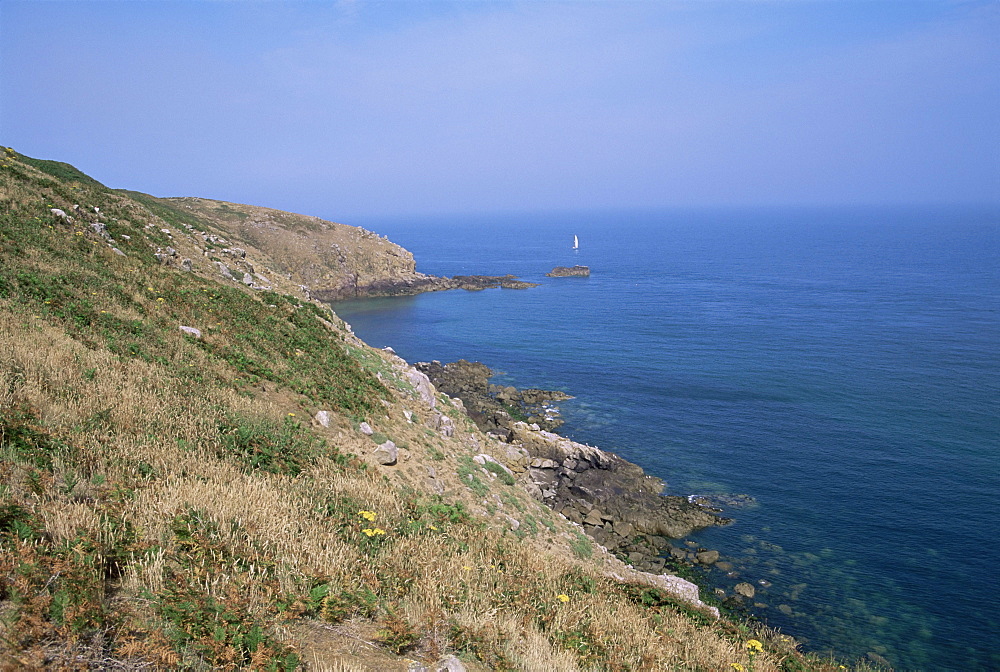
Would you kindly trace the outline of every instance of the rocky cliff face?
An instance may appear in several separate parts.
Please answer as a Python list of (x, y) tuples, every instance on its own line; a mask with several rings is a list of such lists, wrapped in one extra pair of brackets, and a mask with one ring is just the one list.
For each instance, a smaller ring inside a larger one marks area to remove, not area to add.
[(291, 281), (308, 289), (313, 296), (328, 301), (367, 295), (388, 295), (407, 292), (407, 288), (417, 290), (434, 282), (430, 277), (416, 272), (413, 254), (383, 237), (362, 228), (326, 221), (319, 218), (260, 207), (198, 198), (157, 199), (175, 209), (188, 212), (203, 221), (209, 222), (223, 234), (237, 240), (256, 256), (269, 257), (271, 267)]
[[(222, 257), (235, 270), (253, 275), (256, 271), (245, 266), (255, 260), (280, 276), (288, 284), (297, 286), (310, 297), (327, 302), (364, 297), (406, 295), (450, 289), (478, 290), (497, 287), (519, 289), (536, 286), (509, 276), (458, 276), (446, 278), (417, 273), (413, 254), (384, 237), (362, 228), (328, 221), (319, 218), (255, 206), (188, 197), (180, 198), (156, 198), (144, 196), (145, 201), (150, 200), (182, 216), (194, 217), (201, 225), (209, 225), (213, 232), (202, 236), (207, 244), (205, 255)], [(229, 245), (229, 240), (239, 241), (236, 250)]]

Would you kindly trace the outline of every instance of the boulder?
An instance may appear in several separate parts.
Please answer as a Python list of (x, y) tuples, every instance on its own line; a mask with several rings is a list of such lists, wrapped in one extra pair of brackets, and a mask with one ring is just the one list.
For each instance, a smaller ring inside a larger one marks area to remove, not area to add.
[(378, 463), (383, 465), (390, 466), (396, 464), (398, 457), (398, 447), (390, 440), (380, 445), (373, 451), (373, 455)]
[(201, 339), (202, 335), (200, 330), (194, 327), (180, 325), (179, 327), (180, 331), (197, 339)]
[(314, 417), (314, 421), (320, 426), (327, 428), (330, 426), (331, 417), (332, 417), (330, 412), (325, 410), (319, 410)]
[(455, 656), (448, 656), (438, 661), (434, 666), (435, 672), (466, 672), (466, 668), (462, 662)]
[(362, 421), (359, 425), (358, 429), (362, 433), (368, 436), (374, 435), (374, 431), (370, 425), (366, 422)]
[(718, 551), (714, 550), (707, 550), (696, 553), (695, 557), (698, 562), (705, 565), (712, 565), (718, 561), (720, 555)]
[(420, 371), (414, 368), (409, 370), (406, 375), (408, 380), (415, 389), (423, 401), (432, 408), (436, 406), (435, 391), (427, 375)]
[(221, 275), (225, 278), (231, 280), (235, 279), (227, 265), (220, 261), (215, 263)]
[(755, 595), (755, 589), (753, 585), (749, 583), (745, 582), (741, 582), (734, 587), (734, 591), (738, 594), (751, 600)]

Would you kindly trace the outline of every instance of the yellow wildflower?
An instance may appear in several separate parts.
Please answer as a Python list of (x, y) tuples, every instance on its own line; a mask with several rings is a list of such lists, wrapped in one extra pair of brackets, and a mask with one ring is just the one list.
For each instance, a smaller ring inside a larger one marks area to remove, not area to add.
[(760, 641), (755, 639), (752, 639), (746, 642), (746, 647), (752, 651), (752, 652), (759, 653), (763, 651), (763, 645)]
[(377, 515), (375, 512), (363, 510), (358, 511), (358, 513), (363, 519), (370, 521), (374, 521)]
[(433, 525), (429, 525), (429, 529), (435, 531), (439, 530), (438, 529), (437, 527)]
[(471, 571), (472, 568), (473, 567), (465, 565), (467, 566), (463, 566), (463, 570), (467, 571)]
[(570, 599), (568, 595), (564, 594), (560, 594), (555, 597), (561, 602), (566, 603), (570, 601)]
[(731, 667), (738, 672), (744, 672), (744, 667), (739, 663), (731, 663)]

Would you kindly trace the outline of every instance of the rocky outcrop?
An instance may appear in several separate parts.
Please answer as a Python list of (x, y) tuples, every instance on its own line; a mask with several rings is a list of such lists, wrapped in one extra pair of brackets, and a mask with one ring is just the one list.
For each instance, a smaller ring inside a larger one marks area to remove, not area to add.
[[(513, 423), (506, 462), (533, 496), (581, 527), (594, 540), (637, 569), (656, 573), (664, 569), (696, 562), (695, 554), (673, 547), (670, 542), (705, 527), (727, 524), (731, 521), (718, 515), (718, 510), (702, 507), (686, 497), (660, 494), (665, 486), (660, 479), (645, 474), (641, 468), (616, 455), (588, 445), (578, 443), (526, 423)], [(717, 559), (717, 554), (710, 552), (703, 559)]]
[(416, 368), (427, 375), (437, 389), (452, 397), (461, 399), (469, 416), (481, 430), (495, 434), (506, 440), (510, 438), (513, 424), (520, 421), (534, 423), (548, 430), (552, 430), (563, 424), (556, 402), (573, 398), (563, 392), (534, 389), (519, 390), (511, 386), (499, 386), (488, 382), (495, 373), (482, 363), (461, 360), (443, 365), (438, 361), (417, 363)]
[(582, 523), (595, 539), (615, 541), (614, 536), (627, 541), (637, 534), (675, 538), (685, 537), (693, 530), (731, 522), (718, 516), (716, 512), (689, 501), (687, 497), (662, 495), (664, 484), (660, 479), (648, 475), (638, 466), (612, 453), (579, 443), (523, 423), (514, 423), (512, 443), (524, 447), (530, 460), (527, 470), (528, 480), (538, 488), (542, 500), (574, 521)]
[(577, 265), (572, 267), (556, 267), (550, 272), (546, 274), (549, 277), (590, 277), (590, 268), (586, 266)]
[[(215, 232), (201, 231), (188, 227), (190, 233), (200, 238), (206, 255), (219, 266), (220, 271), (227, 279), (235, 268), (260, 289), (270, 288), (274, 283), (260, 279), (253, 262), (264, 263), (286, 282), (298, 287), (310, 297), (327, 302), (355, 298), (406, 295), (453, 289), (481, 290), (491, 288), (522, 289), (537, 285), (511, 276), (457, 276), (450, 278), (432, 276), (417, 272), (413, 254), (384, 237), (362, 228), (328, 221), (318, 218), (254, 206), (196, 198), (151, 199), (180, 213), (211, 224)], [(239, 241), (239, 247), (230, 244), (230, 240)]]

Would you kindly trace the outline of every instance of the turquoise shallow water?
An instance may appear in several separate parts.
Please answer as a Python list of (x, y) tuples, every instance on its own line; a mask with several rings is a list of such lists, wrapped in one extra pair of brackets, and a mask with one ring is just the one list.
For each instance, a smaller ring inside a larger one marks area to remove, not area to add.
[[(461, 291), (336, 304), (335, 309), (373, 346), (391, 345), (407, 361), (477, 359), (502, 372), (499, 380), (520, 386), (562, 389), (577, 397), (562, 405), (566, 436), (615, 451), (664, 479), (673, 493), (746, 493), (758, 500), (754, 507), (729, 511), (736, 524), (699, 532), (695, 541), (718, 549), (734, 563), (739, 576), (711, 575), (721, 587), (748, 579), (758, 585), (756, 616), (805, 640), (808, 648), (854, 658), (876, 651), (902, 670), (998, 670), (1000, 621), (993, 606), (1000, 546), (996, 539), (1000, 490), (1000, 214), (995, 211), (899, 210), (696, 211), (656, 213), (605, 213), (351, 222), (372, 229), (414, 252), (422, 272), (440, 275), (513, 273), (543, 285), (530, 290)], [(553, 265), (590, 265), (591, 278), (544, 278)], [(574, 233), (582, 249), (570, 250)]]

